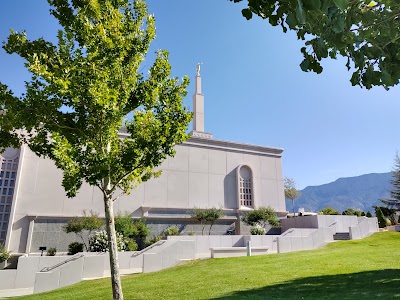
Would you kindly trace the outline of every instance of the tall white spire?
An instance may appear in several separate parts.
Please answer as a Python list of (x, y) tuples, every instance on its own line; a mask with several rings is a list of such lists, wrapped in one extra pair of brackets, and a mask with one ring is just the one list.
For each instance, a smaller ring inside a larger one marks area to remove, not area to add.
[(201, 78), (200, 71), (201, 65), (199, 62), (197, 65), (195, 81), (195, 92), (193, 96), (193, 130), (191, 133), (192, 136), (206, 138), (212, 138), (212, 134), (204, 132), (204, 96), (201, 90)]

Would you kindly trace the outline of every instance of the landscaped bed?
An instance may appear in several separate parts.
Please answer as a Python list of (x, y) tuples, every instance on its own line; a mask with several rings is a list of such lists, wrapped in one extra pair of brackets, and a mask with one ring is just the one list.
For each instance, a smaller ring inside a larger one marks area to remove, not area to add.
[[(127, 276), (123, 278), (123, 288), (125, 299), (279, 299), (387, 299), (400, 298), (400, 232), (383, 232), (362, 240), (337, 242), (317, 250), (249, 257), (199, 260), (186, 263), (170, 269), (154, 273)], [(18, 298), (18, 299), (63, 300), (111, 299), (110, 279), (87, 281), (72, 286), (51, 292)]]

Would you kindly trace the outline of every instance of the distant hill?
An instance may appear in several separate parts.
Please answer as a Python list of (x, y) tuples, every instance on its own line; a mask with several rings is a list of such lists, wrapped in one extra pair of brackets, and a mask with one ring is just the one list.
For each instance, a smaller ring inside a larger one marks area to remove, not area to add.
[[(377, 199), (388, 197), (391, 186), (390, 181), (392, 177), (392, 172), (376, 174), (375, 173), (346, 178), (340, 178), (333, 182), (318, 186), (309, 186), (304, 189), (300, 197), (295, 200), (295, 208), (297, 212), (299, 207), (304, 207), (308, 211), (312, 211), (316, 212), (325, 207), (329, 206), (341, 212), (349, 208), (359, 209), (365, 211), (369, 211), (373, 212), (372, 206), (381, 204)], [(287, 210), (292, 211), (291, 202), (287, 201)]]

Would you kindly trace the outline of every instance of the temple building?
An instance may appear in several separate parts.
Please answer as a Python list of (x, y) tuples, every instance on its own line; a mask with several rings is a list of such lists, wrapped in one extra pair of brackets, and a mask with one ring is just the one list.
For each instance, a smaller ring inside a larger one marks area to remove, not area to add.
[[(160, 234), (167, 226), (177, 225), (183, 233), (193, 232), (199, 234), (201, 230), (197, 220), (191, 219), (191, 210), (195, 208), (222, 208), (225, 216), (214, 225), (212, 234), (243, 233), (244, 227), (240, 220), (241, 213), (261, 206), (270, 206), (283, 217), (286, 213), (281, 162), (283, 149), (213, 139), (212, 134), (205, 132), (204, 113), (204, 95), (202, 94), (200, 69), (198, 65), (195, 81), (195, 92), (193, 98), (193, 128), (190, 139), (176, 147), (176, 156), (165, 160), (159, 168), (163, 171), (161, 176), (143, 183), (129, 195), (121, 197), (114, 204), (115, 211), (128, 212), (135, 218), (145, 218), (151, 229), (153, 234)], [(61, 252), (67, 250), (68, 246), (76, 237), (63, 231), (63, 225), (72, 217), (81, 215), (84, 210), (97, 212), (100, 216), (104, 216), (103, 198), (97, 187), (83, 185), (75, 198), (68, 199), (61, 184), (62, 178), (62, 171), (56, 168), (51, 160), (38, 157), (25, 145), (18, 149), (7, 149), (0, 157), (1, 164), (0, 177), (0, 243), (4, 243), (7, 249), (15, 254), (39, 252), (39, 247), (54, 247)], [(121, 137), (128, 136), (121, 130)]]

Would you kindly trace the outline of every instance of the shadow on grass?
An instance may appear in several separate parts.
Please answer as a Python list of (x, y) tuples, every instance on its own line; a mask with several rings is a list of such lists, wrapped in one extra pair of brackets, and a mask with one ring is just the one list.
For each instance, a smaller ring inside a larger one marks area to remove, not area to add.
[[(400, 270), (394, 269), (372, 271), (356, 273), (304, 278), (290, 281), (284, 283), (251, 290), (239, 291), (233, 292), (224, 296), (212, 299), (230, 300), (237, 299), (334, 299), (345, 300), (350, 299), (364, 300), (369, 299), (387, 299), (400, 298)], [(297, 272), (294, 267), (293, 272)]]

